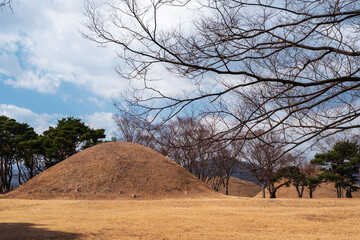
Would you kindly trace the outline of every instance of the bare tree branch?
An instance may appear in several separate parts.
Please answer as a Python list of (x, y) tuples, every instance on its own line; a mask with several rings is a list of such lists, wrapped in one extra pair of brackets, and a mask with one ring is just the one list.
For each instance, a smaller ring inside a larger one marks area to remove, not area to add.
[(13, 11), (12, 8), (12, 4), (13, 0), (4, 0), (0, 1), (0, 8), (7, 6), (9, 7), (11, 11)]
[[(360, 2), (352, 0), (307, 1), (237, 0), (200, 0), (195, 4), (189, 1), (171, 1), (151, 0), (150, 4), (137, 0), (113, 1), (101, 5), (92, 0), (87, 0), (85, 13), (88, 19), (84, 36), (100, 44), (111, 44), (118, 46), (119, 56), (124, 67), (118, 70), (121, 76), (136, 80), (142, 80), (145, 86), (136, 89), (121, 99), (128, 105), (121, 109), (129, 114), (152, 116), (154, 121), (167, 121), (190, 108), (196, 108), (203, 118), (216, 118), (223, 121), (223, 129), (214, 136), (217, 141), (222, 140), (226, 142), (238, 141), (260, 137), (270, 132), (283, 132), (283, 142), (289, 144), (287, 149), (292, 149), (311, 140), (358, 128), (360, 109)], [(197, 90), (170, 95), (153, 86), (151, 80), (155, 77), (151, 73), (156, 66), (165, 66), (169, 73), (192, 81)], [(189, 27), (184, 28), (181, 22), (176, 26), (170, 27), (160, 20), (161, 12), (168, 8), (176, 8), (181, 11), (195, 8), (196, 14)], [(261, 128), (260, 136), (255, 133)]]

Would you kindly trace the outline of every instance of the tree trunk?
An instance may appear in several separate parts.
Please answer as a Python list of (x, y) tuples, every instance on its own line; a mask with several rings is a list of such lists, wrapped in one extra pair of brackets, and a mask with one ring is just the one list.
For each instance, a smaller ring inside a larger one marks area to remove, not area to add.
[(8, 192), (11, 190), (11, 186), (12, 172), (12, 165), (8, 165), (9, 158), (8, 160), (7, 158), (7, 161), (6, 159), (4, 163), (5, 165), (5, 169), (3, 179), (4, 177), (5, 183), (5, 191)]
[(228, 186), (229, 188), (229, 180), (230, 176), (226, 175), (225, 184), (225, 195), (229, 195)]
[(22, 185), (21, 178), (22, 175), (20, 167), (19, 162), (17, 159), (16, 162), (18, 170), (18, 179), (19, 185)]
[(340, 198), (341, 198), (345, 197), (343, 196), (344, 184), (342, 180), (340, 188)]
[(341, 191), (341, 187), (337, 186), (339, 187), (336, 187), (337, 193), (337, 197), (340, 198), (341, 198), (342, 194)]
[(276, 191), (271, 191), (269, 192), (270, 194), (270, 198), (276, 198)]
[(313, 198), (313, 190), (311, 188), (309, 191), (309, 197), (312, 198)]
[(302, 198), (304, 189), (304, 186), (301, 187), (301, 191), (299, 188), (299, 185), (295, 185), (296, 191), (297, 189), (298, 197), (301, 198)]
[(1, 187), (2, 194), (3, 193), (5, 193), (5, 187), (4, 172), (4, 159), (5, 158), (1, 157), (0, 170)]
[(0, 176), (0, 188), (1, 186), (0, 190), (2, 194), (6, 194), (5, 193), (3, 186), (2, 178)]
[(32, 155), (31, 159), (30, 172), (30, 179), (34, 177), (34, 159)]
[(349, 189), (346, 189), (346, 198), (352, 198), (352, 193), (351, 188), (347, 188)]
[(274, 184), (270, 184), (268, 187), (269, 193), (270, 196), (268, 197), (272, 198), (276, 198), (276, 194), (277, 188), (275, 188)]
[(266, 197), (265, 194), (265, 187), (266, 185), (264, 181), (262, 184), (262, 197), (265, 198)]
[(300, 194), (299, 197), (300, 198), (304, 197), (303, 196), (303, 194), (305, 186), (303, 185), (301, 188)]

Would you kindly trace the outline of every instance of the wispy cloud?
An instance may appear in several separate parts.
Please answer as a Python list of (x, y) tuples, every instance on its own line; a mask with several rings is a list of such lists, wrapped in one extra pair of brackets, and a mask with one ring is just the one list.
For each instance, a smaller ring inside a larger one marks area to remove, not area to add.
[(4, 83), (12, 86), (18, 88), (24, 88), (32, 90), (36, 90), (41, 93), (55, 93), (60, 84), (60, 79), (61, 75), (57, 74), (49, 73), (45, 73), (28, 71), (24, 71), (21, 77), (14, 80), (15, 79), (8, 79), (4, 81)]
[(109, 100), (115, 97), (121, 89), (125, 87), (126, 81), (121, 80), (114, 70), (116, 55), (116, 50), (107, 48), (100, 48), (93, 43), (81, 37), (79, 33), (80, 23), (83, 18), (83, 6), (82, 1), (45, 1), (35, 0), (33, 1), (21, 1), (14, 5), (15, 14), (9, 13), (5, 8), (0, 15), (0, 22), (7, 22), (0, 29), (0, 72), (5, 83), (14, 87), (30, 89), (42, 93), (56, 93), (62, 82), (66, 82), (79, 86), (93, 96)]
[[(14, 105), (0, 104), (0, 116), (3, 115), (12, 118), (21, 123), (26, 123), (33, 127), (35, 131), (39, 134), (46, 130), (51, 126), (56, 126), (58, 120), (67, 117), (60, 114), (36, 113), (26, 108), (19, 107)], [(105, 129), (106, 139), (110, 139), (115, 134), (113, 134), (116, 130), (116, 126), (114, 121), (112, 119), (113, 113), (107, 112), (96, 112), (96, 113), (79, 117), (84, 123), (94, 129)]]
[(104, 101), (102, 101), (95, 97), (89, 97), (88, 100), (93, 104), (94, 104), (100, 108), (104, 108), (106, 104), (106, 102)]
[(114, 132), (116, 132), (116, 125), (112, 118), (113, 114), (114, 113), (104, 112), (98, 112), (91, 115), (87, 115), (83, 117), (84, 122), (88, 124), (90, 126), (95, 129), (105, 129), (106, 137), (106, 139), (111, 139), (112, 136), (114, 136)]
[(20, 107), (14, 105), (0, 104), (0, 115), (3, 115), (12, 118), (21, 123), (26, 123), (33, 127), (35, 131), (39, 134), (40, 134), (45, 130), (49, 128), (49, 126), (55, 126), (57, 121), (57, 119), (61, 119), (63, 116), (59, 114), (51, 114), (43, 113), (39, 114), (32, 111), (28, 109)]

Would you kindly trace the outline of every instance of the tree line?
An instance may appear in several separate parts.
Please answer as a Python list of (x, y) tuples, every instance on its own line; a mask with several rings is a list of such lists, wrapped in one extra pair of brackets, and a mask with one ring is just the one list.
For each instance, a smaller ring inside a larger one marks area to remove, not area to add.
[(138, 143), (151, 148), (172, 159), (193, 174), (200, 180), (210, 185), (215, 191), (219, 191), (220, 187), (224, 186), (226, 195), (228, 193), (230, 177), (239, 174), (251, 175), (262, 188), (263, 198), (267, 190), (270, 197), (275, 199), (277, 190), (282, 187), (293, 185), (297, 192), (299, 198), (303, 197), (305, 188), (311, 199), (316, 189), (324, 182), (333, 182), (339, 197), (344, 197), (344, 191), (347, 197), (352, 197), (352, 193), (360, 188), (357, 184), (359, 180), (360, 156), (358, 143), (354, 141), (339, 141), (332, 146), (333, 148), (318, 154), (310, 161), (303, 152), (298, 151), (286, 152), (286, 145), (282, 140), (281, 135), (272, 133), (262, 135), (262, 138), (256, 138), (242, 142), (231, 141), (229, 145), (221, 141), (214, 141), (212, 136), (216, 135), (218, 127), (216, 121), (206, 121), (192, 117), (179, 117), (159, 126), (155, 126), (148, 122), (133, 116), (114, 114), (114, 119), (118, 127), (118, 133), (117, 140)]
[[(188, 110), (194, 110), (195, 114), (201, 117), (216, 117), (222, 120), (224, 128), (214, 137), (218, 141), (228, 141), (231, 136), (235, 141), (253, 139), (255, 129), (264, 129), (257, 134), (264, 135), (270, 132), (284, 132), (282, 140), (288, 143), (287, 148), (292, 149), (314, 139), (353, 129), (359, 129), (360, 49), (359, 43), (360, 11), (360, 2), (352, 0), (305, 1), (299, 0), (210, 0), (188, 1), (177, 0), (169, 1), (157, 0), (145, 2), (140, 0), (108, 1), (85, 0), (85, 14), (87, 18), (83, 35), (96, 43), (115, 47), (120, 61), (117, 71), (121, 76), (131, 80), (130, 88), (123, 92), (119, 106), (122, 111), (163, 123)], [(167, 10), (184, 13), (177, 22), (176, 15), (170, 22), (161, 20)], [(168, 91), (161, 86), (175, 84), (179, 91)], [(157, 72), (158, 68), (168, 72), (168, 76), (161, 78)]]
[[(104, 129), (93, 129), (81, 122), (81, 120), (71, 117), (64, 118), (58, 121), (55, 127), (51, 126), (39, 136), (32, 127), (25, 123), (20, 123), (13, 119), (4, 116), (0, 116), (0, 180), (1, 192), (5, 193), (11, 190), (13, 181), (15, 180), (21, 185), (41, 172), (81, 150), (101, 142), (101, 139), (105, 138)], [(18, 179), (13, 179), (16, 174)]]
[[(135, 117), (126, 115), (113, 115), (118, 127), (118, 135), (116, 141), (122, 141), (138, 143), (151, 148), (172, 159), (193, 174), (200, 180), (210, 185), (217, 192), (223, 185), (225, 189), (225, 194), (229, 194), (229, 183), (230, 177), (239, 174), (250, 174), (262, 188), (263, 198), (267, 190), (270, 197), (275, 199), (277, 190), (282, 187), (293, 185), (297, 192), (299, 198), (303, 197), (304, 189), (308, 191), (310, 199), (319, 185), (324, 182), (333, 182), (339, 198), (343, 197), (345, 192), (347, 197), (352, 197), (352, 192), (360, 190), (357, 184), (359, 180), (360, 156), (358, 143), (354, 141), (337, 141), (330, 150), (318, 153), (309, 163), (302, 152), (285, 152), (286, 147), (282, 141), (280, 135), (270, 134), (264, 135), (267, 139), (256, 138), (246, 141), (241, 147), (234, 141), (227, 145), (222, 142), (213, 141), (212, 137), (217, 131), (216, 121), (205, 122), (193, 117), (179, 117), (162, 126), (154, 127), (150, 123)], [(92, 129), (77, 119), (70, 117), (58, 120), (57, 125), (48, 129), (39, 135), (27, 123), (20, 123), (5, 116), (0, 116), (0, 176), (1, 190), (4, 194), (12, 189), (11, 183), (15, 180), (21, 185), (39, 173), (69, 157), (81, 150), (99, 143), (105, 137), (104, 129)], [(271, 146), (267, 142), (272, 142)], [(14, 175), (18, 179), (13, 179)]]
[[(115, 103), (120, 113), (154, 123), (169, 132), (182, 133), (185, 129), (177, 129), (174, 123), (181, 124), (178, 117), (192, 111), (194, 116), (205, 121), (210, 118), (218, 119), (222, 127), (209, 137), (205, 136), (204, 144), (197, 144), (197, 150), (186, 152), (179, 151), (177, 145), (202, 137), (200, 133), (175, 141), (156, 140), (153, 144), (194, 172), (199, 168), (208, 173), (210, 168), (197, 166), (205, 158), (221, 153), (232, 157), (220, 157), (224, 159), (247, 159), (246, 163), (254, 169), (249, 171), (258, 177), (260, 184), (274, 194), (279, 186), (272, 183), (279, 169), (293, 163), (288, 159), (297, 159), (299, 154), (292, 151), (302, 145), (359, 128), (360, 64), (359, 30), (360, 2), (351, 0), (306, 1), (270, 0), (231, 0), (167, 1), (157, 0), (146, 2), (139, 0), (107, 1), (85, 0), (86, 29), (82, 35), (98, 44), (116, 46), (120, 63), (117, 71), (121, 76), (131, 80), (130, 88), (122, 93), (120, 104)], [(335, 175), (325, 170), (336, 166), (317, 158), (313, 162), (322, 172), (322, 178), (334, 181), (341, 195), (348, 181), (336, 179), (350, 178), (349, 174), (341, 173), (343, 166), (339, 167)], [(192, 14), (192, 19), (183, 19), (171, 24), (160, 19), (168, 9)], [(177, 87), (179, 91), (166, 91), (162, 86), (171, 84)], [(158, 69), (164, 69), (169, 75), (163, 78), (158, 76)], [(318, 178), (314, 177), (307, 185), (316, 186)], [(196, 164), (184, 158), (188, 153), (190, 158), (197, 158)], [(158, 140), (161, 133), (150, 133)], [(353, 161), (346, 158), (340, 165)], [(288, 169), (288, 174), (293, 175), (295, 170)], [(262, 151), (250, 145), (263, 147)], [(151, 137), (142, 141), (150, 143)], [(254, 157), (248, 156), (253, 149)], [(240, 158), (239, 151), (245, 156)], [(206, 153), (199, 155), (206, 148)]]

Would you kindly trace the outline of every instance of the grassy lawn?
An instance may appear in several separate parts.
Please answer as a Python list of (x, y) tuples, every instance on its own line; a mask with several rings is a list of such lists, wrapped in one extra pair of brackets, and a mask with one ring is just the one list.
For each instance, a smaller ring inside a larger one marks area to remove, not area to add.
[(325, 199), (318, 200), (300, 199), (258, 199), (229, 197), (224, 199), (152, 200), (128, 200), (124, 201), (88, 200), (36, 200), (0, 199), (0, 239), (143, 239), (360, 239), (360, 199)]

